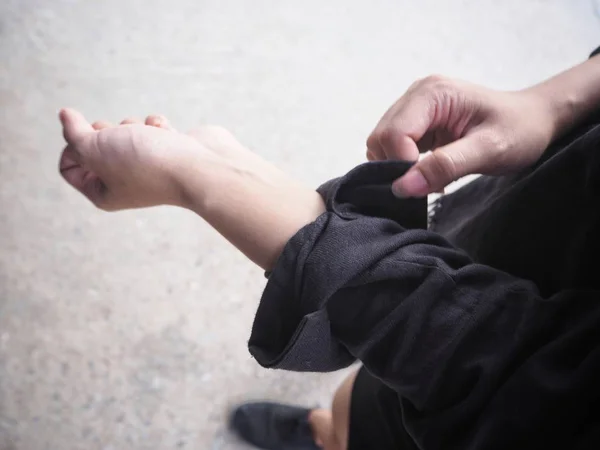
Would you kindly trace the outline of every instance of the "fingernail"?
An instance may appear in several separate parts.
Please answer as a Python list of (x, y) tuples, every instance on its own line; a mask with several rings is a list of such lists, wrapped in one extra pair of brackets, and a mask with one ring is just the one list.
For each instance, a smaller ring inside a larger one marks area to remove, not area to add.
[(392, 184), (392, 191), (394, 195), (401, 198), (425, 196), (429, 191), (429, 184), (425, 178), (419, 170), (412, 170)]

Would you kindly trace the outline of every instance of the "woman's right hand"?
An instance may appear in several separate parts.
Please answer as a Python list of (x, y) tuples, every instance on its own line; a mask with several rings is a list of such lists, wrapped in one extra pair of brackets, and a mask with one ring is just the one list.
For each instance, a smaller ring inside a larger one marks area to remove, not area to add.
[(393, 183), (394, 194), (403, 197), (418, 197), (443, 190), (446, 185), (468, 174), (479, 173), (496, 175), (518, 170), (536, 162), (555, 136), (556, 122), (549, 99), (532, 89), (515, 92), (501, 92), (464, 82), (437, 76), (432, 76), (414, 83), (408, 90), (384, 115), (368, 139), (367, 144), (367, 156), (369, 160), (401, 159), (416, 161), (420, 152), (433, 150), (430, 154), (418, 162), (401, 178)]

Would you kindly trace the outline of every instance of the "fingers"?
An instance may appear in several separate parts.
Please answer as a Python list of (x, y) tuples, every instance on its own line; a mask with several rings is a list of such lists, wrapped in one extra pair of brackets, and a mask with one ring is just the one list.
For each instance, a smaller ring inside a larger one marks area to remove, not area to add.
[(72, 146), (68, 145), (63, 151), (59, 161), (59, 169), (60, 173), (64, 175), (68, 172), (82, 166), (81, 162), (81, 158), (79, 154), (74, 150)]
[(67, 146), (64, 150), (60, 158), (59, 169), (62, 176), (69, 184), (84, 195), (98, 207), (107, 189), (98, 176), (84, 167), (81, 163), (79, 154), (71, 146)]
[[(145, 121), (143, 122), (138, 118), (134, 117), (130, 117), (125, 119), (120, 122), (120, 125), (135, 125), (144, 123), (146, 125), (170, 130), (174, 130), (169, 121), (165, 116), (159, 115), (151, 115), (146, 117)], [(93, 123), (92, 126), (94, 130), (99, 130), (107, 128), (110, 128), (114, 126), (112, 123), (105, 121), (101, 120)]]
[(113, 124), (109, 122), (101, 120), (99, 121), (97, 121), (92, 124), (92, 128), (97, 131), (107, 128), (112, 128), (113, 126)]
[[(60, 119), (65, 129), (65, 138), (68, 141), (66, 133), (71, 133), (71, 139), (73, 139), (77, 133), (94, 130), (98, 131), (104, 129), (114, 127), (114, 125), (107, 121), (101, 120), (94, 122), (91, 126), (79, 112), (71, 109), (63, 109), (60, 113)], [(144, 124), (155, 127), (173, 130), (173, 128), (167, 118), (161, 115), (151, 115), (146, 118), (144, 122), (140, 119), (136, 117), (130, 117), (126, 118), (120, 122), (120, 125)], [(74, 134), (70, 132), (75, 130), (79, 130)], [(68, 131), (66, 123), (68, 125)]]
[(429, 130), (434, 120), (435, 108), (433, 98), (427, 93), (410, 92), (404, 96), (386, 113), (367, 140), (367, 145), (370, 156), (373, 160), (398, 159), (413, 161), (419, 158), (419, 143)]
[(376, 160), (383, 159), (393, 159), (416, 160), (419, 153), (446, 144), (462, 135), (476, 107), (480, 102), (472, 100), (473, 89), (461, 82), (436, 75), (432, 75), (413, 84), (409, 89), (385, 114), (367, 140), (367, 146), (370, 153), (368, 157)]
[(148, 115), (145, 120), (145, 125), (152, 126), (169, 130), (174, 130), (170, 122), (165, 116), (161, 115)]
[(142, 120), (136, 117), (131, 117), (127, 118), (120, 122), (120, 125), (134, 125), (143, 124), (147, 125), (168, 130), (174, 130), (168, 119), (162, 115), (150, 115), (146, 117), (145, 121), (142, 122)]
[(417, 163), (401, 178), (393, 183), (393, 192), (400, 197), (421, 197), (433, 192), (441, 192), (445, 186), (463, 176), (472, 173), (479, 173), (489, 165), (494, 163), (493, 152), (501, 150), (503, 143), (498, 144), (497, 137), (486, 143), (483, 134), (474, 131), (477, 124), (481, 123), (481, 104), (486, 94), (466, 83), (437, 76), (430, 76), (414, 84), (385, 114), (367, 140), (367, 159), (372, 160), (399, 159), (416, 161), (421, 151), (434, 150), (430, 154)]
[(481, 142), (476, 135), (471, 135), (437, 149), (417, 163), (402, 177), (393, 183), (392, 188), (395, 195), (399, 197), (421, 197), (434, 192), (439, 192), (450, 183), (468, 174), (480, 172), (483, 163), (481, 146)]
[(69, 144), (79, 139), (87, 133), (95, 130), (80, 112), (70, 108), (66, 108), (59, 111), (59, 118), (63, 127), (63, 134), (65, 139)]
[(134, 117), (128, 117), (120, 122), (120, 125), (138, 124), (142, 124), (143, 123), (140, 118)]

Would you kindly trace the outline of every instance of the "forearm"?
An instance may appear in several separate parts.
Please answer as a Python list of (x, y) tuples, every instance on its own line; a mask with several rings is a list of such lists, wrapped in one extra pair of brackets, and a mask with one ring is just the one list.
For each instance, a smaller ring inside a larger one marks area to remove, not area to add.
[(526, 90), (542, 98), (544, 102), (549, 103), (553, 121), (553, 139), (560, 137), (600, 106), (600, 56), (596, 56), (570, 69)]
[(185, 202), (184, 206), (198, 214), (250, 259), (266, 271), (272, 268), (286, 243), (299, 229), (315, 220), (325, 209), (323, 202), (318, 193), (292, 180), (280, 173), (275, 174), (271, 171), (265, 171), (263, 166), (250, 165), (216, 157), (199, 157), (189, 163), (186, 169), (180, 173), (180, 181), (184, 194)]

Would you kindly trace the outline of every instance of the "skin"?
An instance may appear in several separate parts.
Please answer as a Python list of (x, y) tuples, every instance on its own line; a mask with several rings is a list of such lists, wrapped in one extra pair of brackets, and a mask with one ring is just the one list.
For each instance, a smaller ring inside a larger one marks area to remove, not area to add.
[[(322, 201), (314, 191), (287, 177), (276, 168), (245, 148), (227, 131), (219, 127), (206, 127), (187, 134), (177, 132), (163, 116), (150, 116), (143, 122), (127, 118), (119, 126), (113, 127), (103, 121), (91, 125), (77, 110), (65, 109), (59, 113), (67, 146), (61, 155), (60, 170), (64, 178), (98, 207), (107, 211), (167, 204), (191, 209), (206, 220), (253, 261), (269, 270), (287, 241), (298, 229), (314, 220), (324, 209)], [(392, 185), (394, 192), (402, 196), (419, 196), (443, 189), (448, 183), (466, 174), (478, 172), (493, 174), (512, 172), (534, 163), (551, 141), (562, 135), (600, 104), (600, 57), (596, 57), (531, 88), (517, 92), (500, 92), (467, 83), (435, 76), (417, 82), (384, 115), (367, 141), (369, 159), (416, 159), (420, 151), (435, 149)]]
[(351, 399), (351, 395), (355, 379), (358, 373), (357, 370), (348, 376), (337, 389), (333, 398), (331, 409), (313, 409), (309, 415), (309, 420), (314, 434), (315, 442), (320, 446), (326, 450), (346, 450), (348, 445)]
[[(296, 182), (244, 147), (227, 131), (219, 127), (203, 127), (186, 134), (176, 131), (164, 116), (148, 116), (144, 122), (134, 118), (124, 119), (118, 127), (102, 120), (91, 125), (77, 110), (65, 109), (59, 113), (66, 144), (60, 159), (60, 171), (65, 180), (99, 208), (110, 211), (167, 204), (190, 209), (207, 221), (250, 259), (267, 271), (272, 269), (285, 244), (299, 229), (315, 220), (325, 209), (321, 198), (315, 191)], [(596, 57), (531, 88), (517, 92), (501, 92), (443, 77), (433, 76), (417, 82), (386, 112), (367, 141), (369, 160), (397, 159), (416, 160), (420, 152), (434, 150), (393, 185), (394, 194), (401, 196), (421, 196), (441, 190), (449, 183), (469, 173), (501, 174), (519, 170), (535, 162), (550, 143), (573, 127), (600, 104), (600, 58)], [(327, 450), (344, 450), (347, 446), (351, 395), (355, 374), (351, 374), (336, 392), (331, 410), (314, 409), (309, 417), (316, 441)]]
[(415, 161), (421, 152), (433, 151), (393, 184), (394, 193), (400, 197), (421, 196), (440, 191), (451, 182), (465, 175), (476, 173), (496, 175), (518, 171), (536, 162), (549, 144), (572, 128), (600, 104), (600, 57), (596, 56), (577, 66), (535, 86), (517, 92), (503, 92), (440, 76), (430, 76), (413, 84), (408, 90), (383, 116), (367, 140), (367, 156), (369, 160), (401, 159)]
[(150, 116), (143, 122), (128, 118), (115, 127), (103, 121), (90, 124), (77, 110), (65, 109), (59, 113), (67, 143), (60, 160), (60, 171), (64, 179), (99, 208), (108, 211), (155, 206), (165, 204), (190, 209), (202, 217), (250, 259), (266, 270), (270, 270), (287, 242), (299, 229), (315, 220), (325, 209), (321, 197), (313, 190), (288, 177), (272, 165), (244, 147), (227, 131), (219, 127), (203, 127), (186, 134), (176, 131), (163, 116)]
[[(263, 269), (270, 270), (287, 241), (303, 226), (315, 220), (325, 209), (321, 197), (314, 191), (295, 181), (261, 158), (244, 147), (227, 130), (212, 126), (197, 128), (186, 134), (178, 133), (164, 116), (149, 116), (143, 121), (128, 117), (117, 127), (103, 120), (91, 124), (77, 111), (66, 109), (59, 112), (67, 145), (63, 151), (59, 166), (64, 179), (101, 209), (112, 211), (166, 204), (187, 208), (197, 213)], [(344, 450), (347, 442), (350, 392), (355, 375), (354, 373), (342, 385), (335, 395), (331, 410), (319, 409), (312, 411), (309, 418), (316, 442), (325, 450)]]

